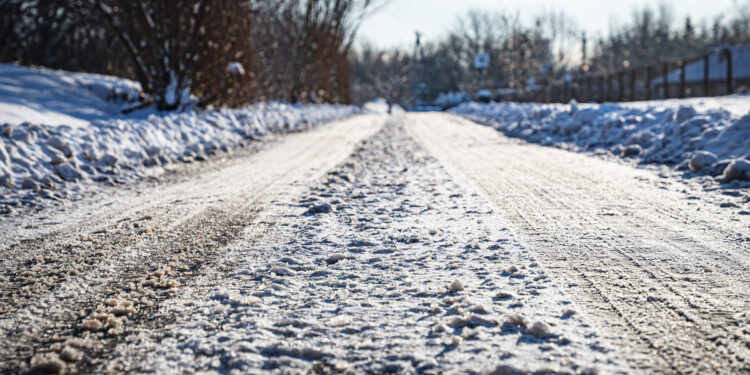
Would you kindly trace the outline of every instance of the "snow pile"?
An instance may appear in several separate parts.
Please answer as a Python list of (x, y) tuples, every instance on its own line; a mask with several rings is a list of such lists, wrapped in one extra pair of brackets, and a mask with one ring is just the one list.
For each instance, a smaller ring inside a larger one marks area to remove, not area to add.
[(262, 138), (268, 135), (304, 130), (321, 123), (353, 114), (359, 110), (354, 107), (327, 105), (301, 106), (272, 103), (257, 105), (243, 109), (151, 115), (146, 120), (112, 120), (96, 121), (85, 127), (55, 126), (27, 123), (19, 125), (5, 124), (0, 131), (0, 181), (7, 187), (35, 188), (39, 186), (51, 188), (62, 181), (74, 181), (84, 179), (99, 181), (109, 181), (122, 170), (167, 164), (176, 161), (190, 161), (241, 147), (248, 141)]
[(250, 141), (261, 139), (269, 135), (306, 130), (315, 125), (356, 114), (362, 110), (351, 106), (327, 105), (291, 105), (278, 103), (260, 104), (238, 109), (160, 113), (139, 111), (131, 115), (121, 115), (121, 107), (137, 100), (139, 87), (134, 82), (112, 77), (35, 69), (0, 64), (0, 193), (8, 198), (8, 190), (26, 189), (38, 192), (44, 197), (55, 198), (54, 192), (62, 183), (86, 180), (101, 182), (120, 182), (129, 177), (136, 177), (144, 172), (143, 167), (161, 166), (178, 161), (188, 162), (241, 147)]
[[(26, 122), (51, 125), (67, 125), (71, 127), (88, 126), (92, 121), (109, 119), (121, 116), (122, 109), (137, 103), (140, 93), (140, 85), (132, 81), (115, 77), (82, 73), (75, 73), (45, 69), (38, 69), (0, 63), (0, 124), (20, 125)], [(128, 117), (144, 118), (155, 112), (140, 111)]]
[[(364, 104), (363, 105), (363, 109), (371, 113), (386, 114), (388, 113), (388, 104), (385, 98), (377, 98), (373, 100)], [(401, 114), (406, 111), (400, 105), (396, 104), (392, 104), (391, 109), (391, 114)]]
[[(744, 167), (750, 157), (750, 96), (727, 97), (733, 102), (733, 112), (721, 107), (721, 98), (713, 100), (720, 105), (699, 107), (679, 101), (661, 102), (610, 104), (578, 104), (574, 101), (568, 104), (510, 103), (467, 103), (454, 108), (452, 112), (491, 126), (508, 135), (544, 145), (553, 145), (579, 151), (607, 151), (619, 156), (641, 158), (644, 162), (673, 165), (680, 169), (711, 175), (724, 182), (750, 179), (750, 175)], [(745, 104), (742, 113), (737, 111), (736, 102), (742, 100)]]
[(465, 102), (469, 101), (468, 95), (464, 93), (460, 92), (450, 92), (448, 93), (440, 93), (435, 101), (435, 105), (445, 109), (451, 108)]

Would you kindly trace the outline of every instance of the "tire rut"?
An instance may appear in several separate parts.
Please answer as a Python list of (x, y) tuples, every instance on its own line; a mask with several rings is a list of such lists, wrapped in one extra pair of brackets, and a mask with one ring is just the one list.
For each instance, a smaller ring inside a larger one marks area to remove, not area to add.
[(127, 201), (91, 219), (70, 225), (64, 229), (16, 243), (1, 251), (7, 255), (0, 285), (0, 333), (5, 336), (5, 344), (0, 350), (0, 373), (11, 373), (45, 371), (73, 373), (112, 372), (109, 367), (119, 345), (140, 338), (144, 333), (153, 332), (177, 318), (168, 312), (175, 295), (190, 293), (196, 288), (214, 283), (232, 269), (235, 262), (255, 254), (238, 252), (231, 246), (238, 240), (253, 241), (274, 225), (277, 210), (267, 212), (275, 197), (289, 190), (289, 186), (312, 180), (346, 156), (359, 139), (372, 133), (382, 124), (378, 117), (364, 117), (336, 123), (304, 134), (290, 135), (281, 142), (217, 171), (211, 171), (174, 186), (156, 187), (137, 194), (147, 200), (152, 193), (155, 202), (136, 201), (129, 209)]
[[(568, 282), (571, 291), (600, 318), (601, 324), (610, 329), (613, 336), (623, 335), (622, 346), (642, 347), (631, 352), (631, 363), (642, 371), (673, 373), (715, 372), (724, 373), (750, 371), (750, 319), (747, 315), (750, 279), (747, 272), (747, 252), (737, 239), (747, 238), (747, 228), (710, 213), (684, 211), (690, 202), (671, 201), (676, 194), (655, 189), (629, 172), (619, 174), (625, 167), (595, 169), (608, 174), (606, 180), (585, 169), (604, 162), (584, 160), (585, 156), (505, 140), (492, 130), (459, 120), (457, 125), (442, 125), (444, 120), (430, 117), (430, 130), (420, 123), (412, 130), (444, 163), (452, 166), (455, 173), (465, 175), (484, 191), (533, 246), (555, 273)], [(612, 324), (613, 317), (624, 322)], [(619, 181), (622, 186), (607, 181)], [(652, 349), (657, 356), (647, 354)]]
[[(211, 208), (186, 220), (178, 225), (155, 235), (151, 239), (140, 241), (131, 252), (149, 254), (145, 257), (129, 256), (114, 268), (106, 267), (107, 275), (96, 275), (97, 282), (103, 283), (100, 287), (95, 284), (83, 285), (74, 281), (65, 291), (56, 291), (57, 296), (75, 286), (84, 288), (82, 293), (69, 297), (56, 299), (60, 309), (49, 309), (43, 312), (43, 321), (32, 321), (33, 332), (9, 331), (7, 338), (15, 337), (13, 344), (6, 347), (2, 356), (3, 370), (24, 369), (27, 361), (33, 356), (53, 353), (52, 343), (80, 339), (87, 343), (82, 349), (85, 354), (82, 361), (68, 370), (75, 372), (101, 365), (101, 361), (109, 356), (116, 342), (127, 338), (128, 334), (163, 324), (168, 318), (158, 314), (162, 303), (178, 290), (180, 286), (190, 285), (190, 280), (206, 271), (222, 254), (220, 249), (238, 237), (246, 227), (252, 224), (258, 210), (236, 207)], [(117, 312), (112, 313), (117, 306), (108, 306), (110, 299), (130, 301), (135, 310), (121, 315)], [(96, 312), (101, 313), (102, 328), (87, 328), (84, 325)], [(113, 314), (117, 318), (127, 317), (127, 320), (108, 324)], [(37, 301), (42, 307), (46, 304), (41, 301)], [(223, 273), (215, 271), (218, 278)], [(149, 252), (149, 248), (160, 249)], [(40, 311), (34, 306), (31, 310)]]

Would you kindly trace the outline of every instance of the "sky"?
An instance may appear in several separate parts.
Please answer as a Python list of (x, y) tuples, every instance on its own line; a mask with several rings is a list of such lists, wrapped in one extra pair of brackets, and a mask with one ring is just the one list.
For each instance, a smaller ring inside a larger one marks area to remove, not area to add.
[(735, 6), (736, 1), (749, 1), (742, 0), (665, 0), (660, 2), (644, 0), (391, 0), (362, 24), (358, 36), (358, 43), (366, 40), (379, 48), (402, 47), (411, 47), (414, 42), (414, 31), (419, 30), (424, 36), (425, 40), (438, 39), (444, 34), (445, 30), (453, 26), (456, 16), (462, 14), (471, 9), (518, 12), (528, 22), (538, 13), (561, 10), (574, 20), (579, 29), (584, 30), (591, 39), (598, 35), (606, 35), (611, 23), (622, 24), (631, 21), (633, 11), (649, 6), (656, 8), (661, 2), (671, 7), (675, 14), (675, 21), (681, 20), (689, 14), (696, 25), (703, 19), (709, 20), (718, 15), (730, 15)]

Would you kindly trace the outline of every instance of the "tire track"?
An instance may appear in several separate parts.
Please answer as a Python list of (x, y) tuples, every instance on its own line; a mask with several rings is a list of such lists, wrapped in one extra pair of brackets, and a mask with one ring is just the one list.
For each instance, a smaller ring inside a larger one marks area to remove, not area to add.
[[(681, 373), (728, 373), (750, 371), (750, 321), (746, 314), (750, 293), (747, 250), (735, 239), (748, 237), (748, 223), (730, 221), (711, 207), (684, 199), (679, 192), (659, 189), (650, 184), (649, 172), (601, 161), (582, 155), (508, 140), (494, 130), (454, 118), (446, 121), (446, 116), (425, 115), (414, 120), (413, 134), (457, 175), (466, 176), (491, 198), (501, 211), (520, 231), (555, 273), (567, 280), (573, 293), (593, 311), (599, 311), (600, 324), (620, 338), (622, 347), (636, 346), (630, 356), (632, 365), (648, 372)], [(638, 360), (645, 353), (652, 363)], [(650, 348), (657, 356), (647, 354)]]
[[(175, 318), (166, 312), (169, 302), (175, 295), (187, 293), (205, 283), (212, 283), (231, 269), (231, 264), (249, 255), (231, 251), (231, 244), (241, 238), (251, 242), (274, 224), (277, 211), (268, 209), (275, 197), (313, 180), (348, 155), (357, 142), (378, 129), (382, 122), (379, 118), (366, 116), (336, 123), (302, 134), (290, 135), (280, 142), (222, 170), (197, 176), (182, 184), (147, 190), (154, 201), (144, 215), (136, 219), (119, 216), (128, 203), (111, 208), (119, 218), (86, 231), (87, 224), (96, 223), (96, 218), (35, 239), (27, 240), (2, 251), (10, 257), (16, 257), (16, 268), (4, 268), (2, 288), (3, 298), (0, 332), (5, 338), (0, 354), (0, 371), (7, 373), (23, 372), (32, 369), (56, 372), (87, 372), (106, 367), (120, 343), (136, 339), (143, 333), (165, 325)], [(39, 253), (51, 258), (38, 269), (23, 270)], [(38, 280), (19, 279), (14, 272), (39, 272)], [(19, 296), (28, 281), (34, 288)], [(79, 264), (86, 264), (86, 269), (79, 271)], [(91, 253), (102, 252), (91, 260)], [(265, 219), (255, 222), (259, 214)]]

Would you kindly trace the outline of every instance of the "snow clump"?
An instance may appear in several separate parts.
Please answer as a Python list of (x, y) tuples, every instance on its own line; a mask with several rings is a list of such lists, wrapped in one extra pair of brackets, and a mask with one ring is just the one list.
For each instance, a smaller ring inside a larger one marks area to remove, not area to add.
[(750, 181), (750, 161), (743, 159), (736, 159), (729, 163), (722, 173), (721, 180), (724, 182), (730, 182), (736, 180)]
[(692, 157), (689, 162), (689, 169), (694, 172), (698, 172), (712, 165), (718, 161), (718, 159), (716, 155), (708, 151), (697, 151)]
[(458, 279), (455, 279), (450, 285), (448, 289), (449, 292), (454, 293), (465, 290), (464, 289), (464, 285), (462, 281)]

